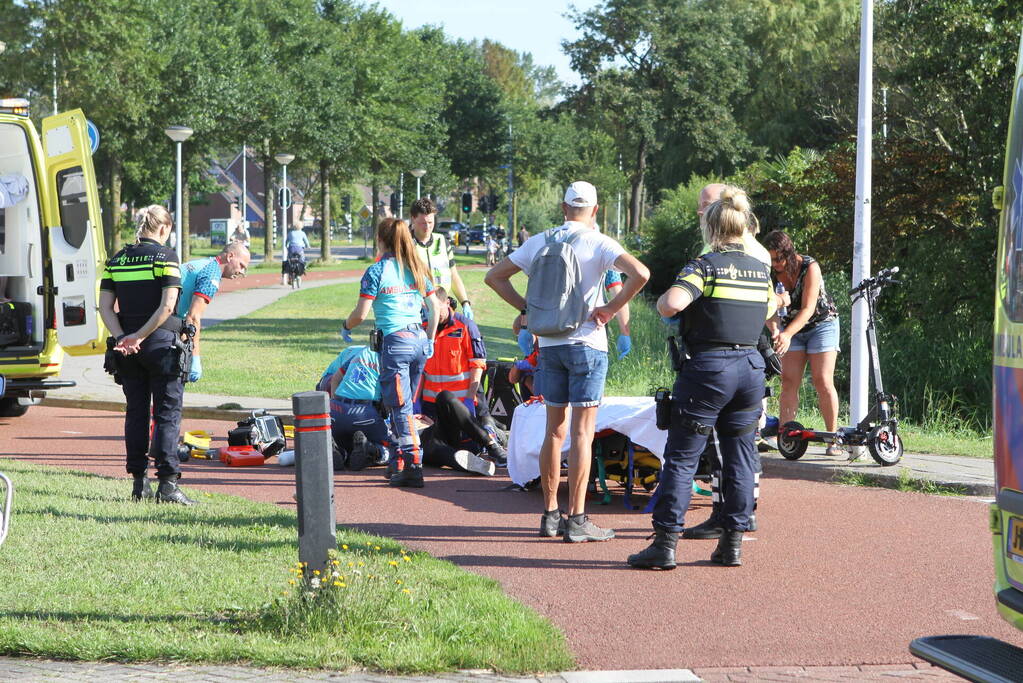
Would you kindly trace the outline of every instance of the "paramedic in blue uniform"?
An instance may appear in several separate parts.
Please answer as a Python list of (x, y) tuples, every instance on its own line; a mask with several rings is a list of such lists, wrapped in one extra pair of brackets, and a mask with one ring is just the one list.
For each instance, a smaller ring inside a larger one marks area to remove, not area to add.
[(757, 458), (754, 436), (765, 388), (765, 361), (756, 347), (773, 293), (768, 266), (744, 250), (742, 240), (750, 208), (745, 191), (727, 185), (718, 199), (708, 207), (700, 224), (711, 251), (686, 263), (672, 287), (657, 300), (658, 313), (669, 318), (684, 310), (683, 338), (690, 357), (679, 372), (672, 393), (671, 414), (658, 497), (653, 513), (654, 541), (648, 548), (627, 558), (632, 567), (674, 569), (677, 542), (691, 498), (693, 477), (711, 431), (717, 428), (724, 478), (732, 483), (723, 505), (723, 532), (710, 560), (728, 566), (741, 566), (741, 542), (754, 506), (754, 476)]
[[(417, 255), (407, 223), (397, 218), (386, 218), (377, 227), (377, 248), (382, 257), (365, 271), (361, 281), (359, 302), (342, 325), (342, 337), (348, 342), (352, 341), (350, 332), (362, 322), (372, 307), (377, 327), (383, 334), (380, 356), (381, 397), (390, 414), (393, 430), (397, 440), (397, 456), (390, 484), (394, 486), (419, 488), (423, 486), (422, 452), (413, 418), (413, 404), (427, 358), (432, 356), (438, 321), (434, 286), (425, 266)], [(422, 310), (425, 301), (428, 318), (425, 332), (422, 323)]]
[[(125, 429), (126, 469), (135, 479), (131, 498), (136, 501), (154, 498), (147, 476), (150, 456), (154, 460), (159, 481), (155, 500), (189, 505), (194, 503), (176, 486), (181, 472), (177, 452), (183, 395), (183, 387), (175, 341), (181, 330), (181, 320), (173, 315), (181, 287), (178, 259), (174, 251), (164, 245), (173, 228), (170, 215), (162, 206), (152, 205), (141, 210), (136, 217), (137, 241), (117, 252), (106, 264), (100, 286), (100, 311), (103, 321), (115, 339), (116, 375), (125, 395)], [(153, 430), (150, 440), (151, 414)]]
[(329, 394), (332, 435), (340, 453), (340, 459), (352, 470), (360, 470), (370, 464), (385, 464), (388, 460), (388, 445), (390, 441), (387, 425), (377, 406), (381, 398), (379, 362), (379, 354), (365, 345), (354, 345), (343, 349), (324, 371), (316, 388)]
[(195, 326), (194, 346), (188, 382), (198, 382), (202, 375), (202, 368), (200, 356), (200, 344), (202, 317), (209, 303), (219, 290), (221, 278), (231, 279), (244, 276), (250, 260), (249, 250), (242, 242), (232, 241), (227, 244), (220, 253), (214, 256), (191, 260), (181, 267), (181, 294), (177, 307), (177, 316)]

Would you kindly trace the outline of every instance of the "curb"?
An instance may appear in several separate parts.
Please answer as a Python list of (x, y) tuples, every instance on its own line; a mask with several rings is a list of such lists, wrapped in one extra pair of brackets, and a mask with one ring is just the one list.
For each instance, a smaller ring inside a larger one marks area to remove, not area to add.
[[(230, 409), (205, 406), (186, 406), (182, 410), (182, 418), (195, 419), (203, 419), (236, 422), (251, 416), (251, 412), (258, 408), (248, 408)], [(92, 399), (52, 398), (48, 397), (43, 399), (40, 405), (50, 407), (74, 408), (124, 413), (125, 407), (124, 402)], [(276, 409), (267, 409), (268, 414), (279, 416), (285, 424), (293, 424), (293, 414), (289, 411), (283, 411)]]
[[(828, 483), (841, 483), (842, 476), (853, 475), (879, 487), (895, 489), (899, 485), (901, 468), (893, 466), (868, 471), (861, 467), (838, 465), (821, 465), (785, 460), (780, 457), (769, 457), (761, 458), (763, 474), (779, 478), (818, 481)], [(922, 479), (939, 486), (958, 490), (963, 496), (993, 497), (996, 491), (993, 483), (968, 482), (960, 480), (952, 480), (927, 476), (914, 476), (913, 479)]]

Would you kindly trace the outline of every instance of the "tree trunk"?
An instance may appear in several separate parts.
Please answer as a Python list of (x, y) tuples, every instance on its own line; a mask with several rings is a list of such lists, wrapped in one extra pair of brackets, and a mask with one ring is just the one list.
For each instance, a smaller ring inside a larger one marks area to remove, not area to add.
[(116, 159), (111, 159), (109, 182), (109, 193), (110, 205), (108, 210), (110, 223), (108, 253), (112, 255), (121, 249), (121, 239), (120, 226), (122, 218), (121, 207), (122, 176), (120, 162)]
[(646, 138), (642, 138), (639, 143), (636, 156), (636, 169), (630, 180), (631, 189), (630, 198), (629, 228), (631, 232), (637, 232), (641, 218), (641, 213), (642, 193), (644, 181), (647, 151), (648, 145)]
[(321, 199), (322, 199), (321, 216), (321, 262), (326, 264), (332, 262), (331, 249), (331, 211), (330, 192), (329, 169), (327, 159), (322, 159), (320, 163)]
[(182, 263), (187, 262), (190, 258), (190, 213), (189, 209), (190, 205), (190, 193), (187, 173), (183, 173), (182, 180), (182, 197), (181, 216), (182, 230), (181, 259)]
[(276, 189), (272, 166), (268, 139), (264, 139), (262, 152), (263, 156), (264, 192), (263, 202), (264, 224), (264, 262), (269, 263), (273, 262), (275, 227), (276, 229), (276, 214), (275, 201)]

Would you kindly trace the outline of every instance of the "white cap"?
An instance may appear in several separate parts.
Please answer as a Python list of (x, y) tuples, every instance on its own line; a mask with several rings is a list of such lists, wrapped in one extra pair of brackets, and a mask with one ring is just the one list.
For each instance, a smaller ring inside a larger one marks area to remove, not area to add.
[(585, 181), (577, 181), (570, 184), (566, 190), (564, 197), (564, 202), (570, 206), (575, 207), (588, 207), (597, 205), (597, 193), (595, 187), (591, 184)]

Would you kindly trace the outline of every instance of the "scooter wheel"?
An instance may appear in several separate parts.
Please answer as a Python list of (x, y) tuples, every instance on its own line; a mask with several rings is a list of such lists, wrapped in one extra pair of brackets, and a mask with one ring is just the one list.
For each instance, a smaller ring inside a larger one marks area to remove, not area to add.
[(802, 457), (806, 451), (808, 445), (807, 441), (801, 438), (787, 436), (789, 431), (804, 430), (803, 424), (793, 421), (787, 423), (779, 430), (777, 438), (778, 449), (782, 456), (789, 460), (796, 460)]
[(882, 425), (874, 429), (867, 442), (867, 446), (872, 458), (881, 466), (892, 466), (900, 461), (904, 451), (901, 437), (887, 425)]

